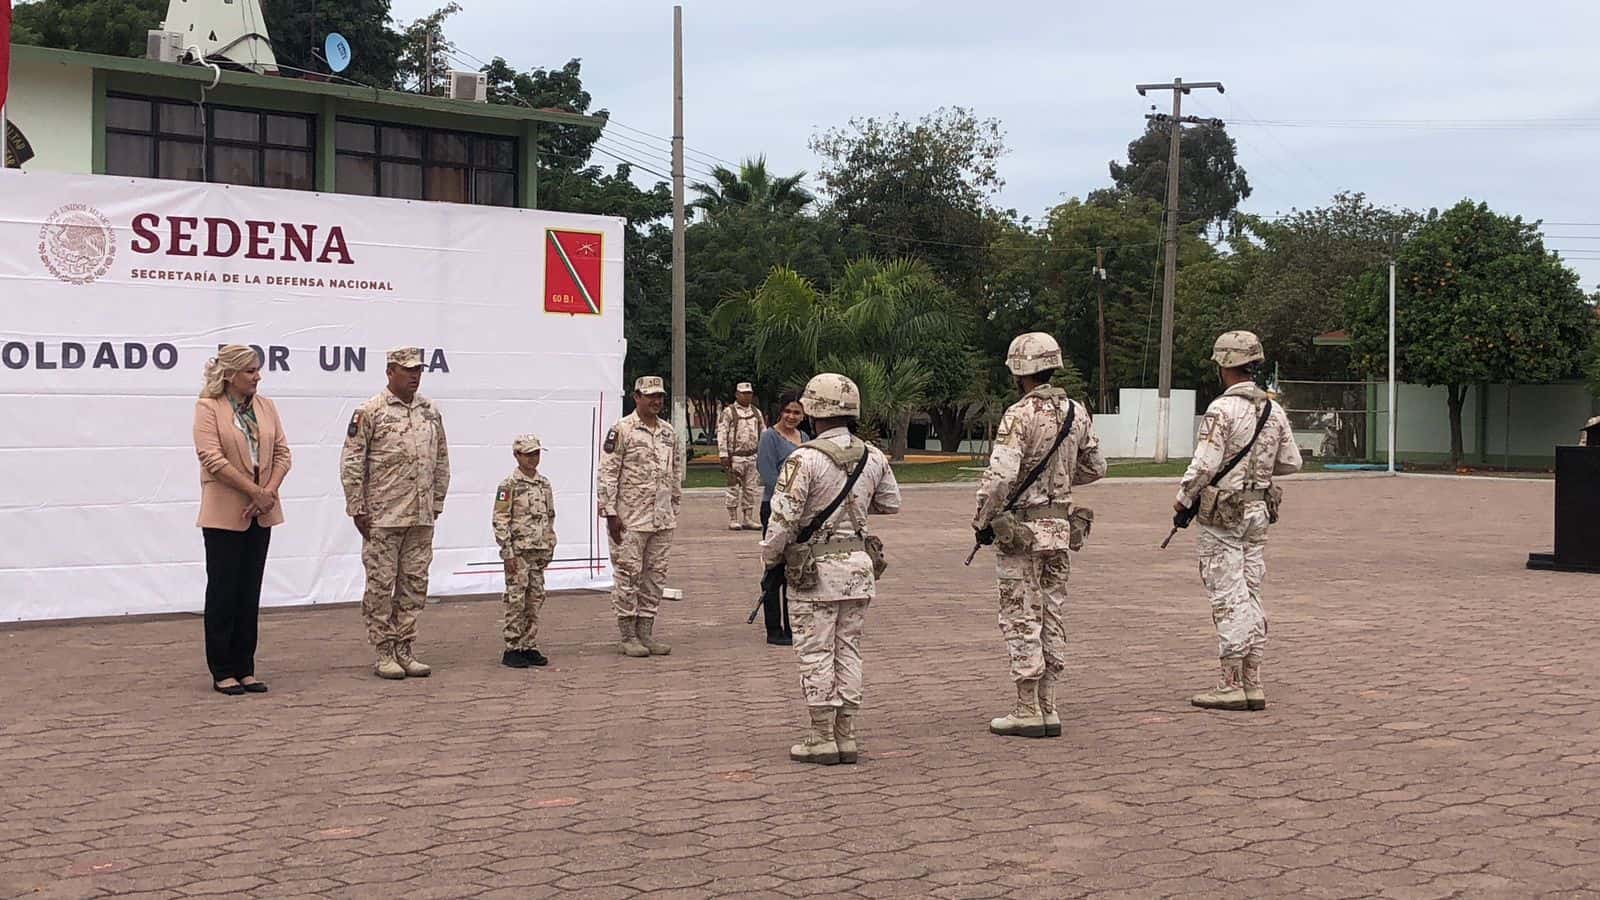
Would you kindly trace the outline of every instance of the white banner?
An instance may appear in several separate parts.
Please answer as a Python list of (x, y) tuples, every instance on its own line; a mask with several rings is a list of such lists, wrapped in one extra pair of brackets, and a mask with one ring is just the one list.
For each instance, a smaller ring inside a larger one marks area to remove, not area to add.
[(203, 547), (198, 527), (199, 466), (190, 435), (203, 365), (221, 343), (248, 343), (264, 352), (260, 393), (276, 401), (294, 458), (282, 495), (287, 523), (274, 529), (263, 594), (264, 606), (357, 601), (364, 590), (358, 535), (345, 513), (336, 462), (352, 410), (386, 386), (384, 351), (395, 346), (424, 347), (423, 394), (438, 404), (449, 438), (453, 481), (436, 533), (431, 594), (496, 593), (504, 584), (490, 525), (494, 488), (515, 466), (510, 443), (519, 432), (537, 432), (544, 445), (542, 471), (555, 486), (559, 546), (547, 580), (552, 589), (610, 585), (605, 536), (593, 512), (600, 437), (620, 411), (623, 346), (623, 223), (615, 218), (115, 177), (0, 172), (0, 413), (0, 621), (201, 610), (205, 580)]

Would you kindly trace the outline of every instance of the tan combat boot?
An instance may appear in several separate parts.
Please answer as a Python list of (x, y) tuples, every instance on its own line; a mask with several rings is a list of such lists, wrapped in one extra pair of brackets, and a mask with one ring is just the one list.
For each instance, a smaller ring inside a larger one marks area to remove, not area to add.
[(1013, 711), (1007, 716), (991, 720), (989, 727), (991, 732), (998, 735), (1031, 737), (1035, 738), (1044, 737), (1046, 733), (1045, 721), (1039, 707), (1038, 680), (1017, 681), (1017, 700)]
[(413, 655), (410, 641), (397, 643), (395, 651), (395, 660), (401, 667), (407, 677), (428, 677), (431, 673), (431, 667), (417, 660)]
[(1242, 673), (1242, 661), (1238, 659), (1222, 659), (1220, 663), (1220, 681), (1214, 689), (1193, 696), (1190, 701), (1192, 705), (1203, 708), (1230, 710), (1247, 710), (1248, 702), (1241, 683)]
[(834, 765), (841, 761), (839, 749), (836, 739), (836, 709), (831, 706), (808, 707), (811, 727), (802, 743), (791, 746), (789, 753), (791, 760), (806, 763)]
[(375, 674), (382, 679), (399, 680), (406, 678), (406, 671), (395, 658), (393, 645), (388, 643), (380, 643), (377, 648), (377, 660), (374, 667)]
[(845, 704), (837, 709), (834, 724), (834, 734), (841, 763), (854, 764), (858, 762), (859, 750), (854, 728), (854, 720), (860, 707), (853, 704)]
[(1261, 673), (1262, 655), (1258, 652), (1252, 652), (1244, 658), (1241, 670), (1241, 681), (1248, 709), (1254, 711), (1264, 710), (1267, 705)]
[(638, 617), (636, 621), (636, 629), (639, 643), (647, 649), (647, 655), (669, 655), (671, 651), (671, 646), (662, 642), (654, 641), (652, 635), (653, 631), (654, 617)]
[(1047, 671), (1039, 680), (1038, 694), (1040, 711), (1044, 720), (1045, 736), (1050, 737), (1059, 737), (1062, 733), (1061, 721), (1055, 703), (1055, 676)]
[(619, 617), (618, 621), (620, 636), (619, 652), (626, 656), (638, 658), (648, 657), (651, 652), (638, 640), (637, 631), (637, 619), (633, 617)]

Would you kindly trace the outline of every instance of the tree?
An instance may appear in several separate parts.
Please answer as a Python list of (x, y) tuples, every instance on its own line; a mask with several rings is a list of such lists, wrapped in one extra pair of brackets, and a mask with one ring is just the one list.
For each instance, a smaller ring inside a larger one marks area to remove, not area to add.
[[(1451, 464), (1458, 465), (1462, 456), (1461, 410), (1468, 385), (1494, 383), (1543, 383), (1575, 375), (1591, 338), (1595, 314), (1578, 285), (1578, 276), (1543, 246), (1538, 223), (1496, 214), (1485, 204), (1464, 200), (1442, 214), (1434, 212), (1397, 254), (1397, 347), (1399, 376), (1406, 381), (1446, 387), (1451, 431)], [(1352, 338), (1353, 364), (1363, 372), (1379, 372), (1386, 366), (1387, 328), (1387, 272), (1374, 271), (1361, 278), (1350, 293), (1347, 308)]]
[(348, 40), (352, 48), (351, 60), (340, 76), (366, 85), (387, 88), (394, 84), (398, 56), (401, 48), (401, 36), (393, 30), (389, 0), (346, 0), (340, 3), (309, 4), (299, 0), (261, 0), (261, 6), (277, 61), (282, 65), (302, 70), (323, 73), (331, 71), (321, 54), (328, 33), (337, 32)]
[[(1227, 134), (1225, 126), (1219, 123), (1188, 126), (1183, 132), (1178, 194), (1180, 223), (1222, 224), (1230, 220), (1240, 203), (1251, 195), (1251, 190), (1245, 170), (1236, 163), (1236, 142)], [(1123, 164), (1113, 161), (1108, 164), (1115, 188), (1090, 195), (1091, 202), (1104, 203), (1117, 196), (1146, 198), (1164, 207), (1166, 202), (1170, 135), (1167, 123), (1151, 120), (1142, 135), (1128, 145), (1128, 162)]]
[(845, 226), (863, 231), (874, 255), (880, 258), (923, 258), (944, 283), (966, 298), (979, 296), (987, 270), (986, 250), (995, 230), (989, 202), (1003, 185), (996, 163), (1006, 150), (998, 120), (979, 120), (969, 110), (958, 108), (940, 109), (914, 123), (896, 117), (851, 119), (847, 125), (812, 136), (809, 147), (826, 161), (819, 175)]
[(891, 457), (904, 458), (909, 420), (926, 402), (934, 377), (924, 350), (933, 337), (954, 327), (956, 306), (953, 296), (941, 284), (924, 261), (910, 259), (881, 261), (868, 257), (849, 263), (830, 291), (820, 291), (814, 283), (789, 268), (776, 267), (756, 290), (721, 303), (712, 322), (719, 334), (726, 336), (741, 322), (750, 325), (758, 372), (786, 384), (799, 384), (816, 371), (834, 371), (855, 378), (862, 392), (862, 423), (882, 427), (889, 433)]
[(14, 8), (12, 42), (126, 57), (141, 57), (145, 55), (147, 31), (159, 27), (167, 11), (167, 0), (39, 0), (39, 2), (21, 3)]
[(720, 165), (712, 169), (711, 182), (694, 182), (688, 187), (700, 195), (690, 206), (703, 212), (710, 218), (732, 209), (754, 206), (766, 211), (791, 214), (797, 213), (814, 202), (815, 196), (801, 184), (807, 172), (802, 171), (790, 176), (774, 177), (768, 172), (764, 155), (743, 161), (737, 173)]
[(448, 88), (448, 71), (454, 67), (452, 63), (455, 47), (444, 35), (444, 22), (451, 16), (461, 11), (461, 6), (452, 0), (428, 15), (414, 20), (402, 30), (394, 83), (395, 89), (439, 96), (446, 95)]

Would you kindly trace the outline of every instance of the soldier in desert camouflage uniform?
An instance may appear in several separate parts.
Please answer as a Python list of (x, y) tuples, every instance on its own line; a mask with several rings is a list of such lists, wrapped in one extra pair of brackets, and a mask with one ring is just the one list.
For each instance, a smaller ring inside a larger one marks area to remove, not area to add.
[[(973, 526), (979, 532), (992, 525), (997, 538), (996, 568), (999, 592), (999, 626), (1008, 648), (1017, 697), (1012, 713), (989, 722), (994, 734), (1034, 737), (1058, 736), (1062, 729), (1055, 703), (1055, 686), (1065, 665), (1066, 643), (1064, 616), (1070, 562), (1068, 551), (1080, 547), (1093, 513), (1071, 503), (1071, 487), (1099, 480), (1106, 470), (1088, 411), (1049, 382), (1062, 363), (1061, 348), (1050, 335), (1036, 332), (1020, 335), (1011, 342), (1006, 362), (1023, 397), (1005, 412), (998, 429), (990, 462), (981, 480)], [(1049, 453), (1051, 459), (1038, 479), (1026, 490), (1009, 513), (1002, 512), (1012, 492)], [(1052, 455), (1051, 450), (1069, 417), (1071, 430)]]
[(417, 394), (424, 366), (420, 348), (402, 348), (387, 353), (387, 388), (361, 405), (351, 417), (340, 459), (340, 473), (348, 513), (363, 538), (362, 558), (367, 580), (362, 606), (370, 641), (377, 649), (376, 674), (384, 678), (426, 677), (432, 670), (413, 655), (417, 613), (425, 604), (435, 520), (442, 512), (450, 477), (447, 441), (440, 414), (430, 401)]
[(617, 422), (605, 437), (599, 478), (598, 513), (606, 519), (615, 579), (612, 600), (621, 638), (619, 651), (630, 658), (670, 654), (671, 646), (653, 639), (653, 629), (661, 601), (671, 543), (679, 510), (685, 458), (671, 423), (659, 418), (666, 392), (661, 377), (644, 376), (637, 379), (634, 390), (635, 411)]
[[(1199, 566), (1217, 633), (1221, 676), (1216, 688), (1190, 698), (1195, 706), (1233, 710), (1266, 708), (1261, 669), (1268, 628), (1260, 594), (1266, 568), (1264, 551), (1269, 523), (1276, 521), (1282, 490), (1272, 484), (1273, 476), (1295, 473), (1303, 463), (1283, 408), (1275, 403), (1249, 453), (1216, 485), (1214, 502), (1203, 498), (1197, 518)], [(1219, 365), (1225, 392), (1210, 404), (1199, 429), (1194, 456), (1180, 484), (1174, 508), (1180, 512), (1197, 499), (1228, 460), (1249, 446), (1269, 396), (1253, 382), (1264, 355), (1260, 341), (1251, 331), (1231, 331), (1217, 338), (1212, 359)]]
[(496, 491), (492, 523), (493, 531), (505, 569), (504, 615), (502, 664), (509, 667), (545, 666), (548, 660), (539, 650), (537, 640), (539, 611), (545, 598), (545, 570), (551, 561), (556, 547), (555, 510), (551, 484), (538, 470), (542, 451), (539, 439), (533, 434), (523, 434), (514, 441), (513, 450), (518, 469), (502, 481)]
[(718, 417), (717, 438), (719, 460), (728, 478), (725, 501), (731, 530), (758, 530), (762, 527), (756, 520), (763, 492), (756, 464), (756, 456), (761, 433), (767, 428), (764, 416), (753, 404), (753, 386), (746, 381), (736, 385), (736, 402), (722, 410)]
[[(866, 610), (882, 570), (882, 544), (865, 529), (868, 513), (896, 514), (900, 507), (899, 488), (884, 454), (851, 433), (860, 412), (860, 395), (855, 383), (840, 374), (819, 374), (808, 382), (800, 403), (813, 420), (819, 436), (796, 449), (781, 467), (772, 501), (767, 535), (761, 545), (764, 566), (786, 566), (791, 620), (811, 729), (804, 741), (790, 748), (791, 760), (820, 764), (855, 763), (858, 750), (853, 722), (862, 702), (861, 641)], [(840, 495), (864, 452), (866, 463), (847, 498), (805, 544), (795, 544), (798, 533)]]

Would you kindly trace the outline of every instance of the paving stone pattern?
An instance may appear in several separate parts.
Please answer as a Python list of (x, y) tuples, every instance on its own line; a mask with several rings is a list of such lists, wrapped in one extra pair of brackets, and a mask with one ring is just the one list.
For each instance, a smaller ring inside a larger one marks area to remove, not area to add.
[(1224, 896), (1397, 897), (1592, 895), (1600, 885), (1600, 785), (1597, 577), (1525, 571), (1525, 553), (1550, 547), (1552, 489), (1548, 483), (1413, 478), (1294, 481), (1269, 550), (1269, 711), (1253, 714), (1194, 711), (1185, 699), (1212, 679), (1214, 642), (1188, 533), (1161, 553), (1172, 489), (1155, 483), (1100, 483), (1080, 494), (1098, 513), (1091, 546), (1075, 558), (1061, 739), (998, 739), (985, 726), (1010, 700), (988, 555), (967, 569), (969, 488), (908, 488), (903, 516), (883, 523), (893, 567), (869, 613), (862, 763), (828, 768), (791, 764), (785, 753), (804, 717), (791, 651), (767, 647), (744, 619), (758, 591), (754, 537), (724, 531), (719, 494), (692, 494), (673, 550), (672, 580), (689, 598), (665, 605), (657, 635), (676, 644), (671, 657), (636, 660), (616, 656), (607, 599), (599, 594), (558, 594), (542, 617), (546, 670), (501, 668), (498, 602), (452, 600), (425, 610), (418, 649), (436, 675), (397, 683), (376, 680), (355, 607), (276, 611), (264, 616), (258, 670), (273, 692), (233, 699), (208, 689), (198, 617), (3, 627), (0, 649), (0, 896), (591, 897), (925, 897)]

